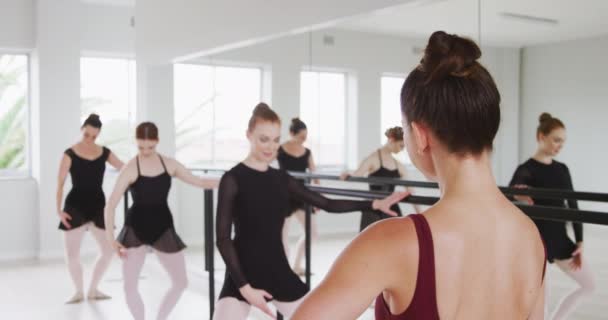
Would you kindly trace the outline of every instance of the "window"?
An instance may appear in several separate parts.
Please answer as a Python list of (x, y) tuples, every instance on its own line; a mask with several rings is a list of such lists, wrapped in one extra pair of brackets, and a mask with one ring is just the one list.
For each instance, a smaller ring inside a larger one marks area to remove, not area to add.
[(0, 54), (0, 176), (5, 176), (24, 175), (28, 173), (29, 160), (28, 153), (28, 83), (29, 78), (28, 71), (28, 57), (25, 55), (18, 55)]
[(245, 134), (248, 122), (253, 109), (261, 100), (262, 84), (262, 70), (258, 68), (232, 67), (189, 64), (175, 64), (174, 69), (174, 87), (176, 142), (176, 158), (189, 167), (204, 167), (227, 168), (244, 159), (247, 154), (249, 146)]
[[(383, 76), (381, 79), (381, 122), (380, 133), (382, 144), (386, 143), (387, 139), (385, 135), (385, 132), (389, 127), (402, 126), (401, 117), (400, 95), (402, 86), (405, 80), (403, 77)], [(409, 157), (406, 150), (404, 150), (395, 156), (399, 161), (411, 164)]]
[(307, 144), (313, 153), (317, 166), (326, 170), (341, 170), (345, 167), (346, 153), (345, 121), (346, 99), (345, 74), (341, 73), (319, 72), (311, 72), (307, 71), (301, 73), (300, 110), (301, 119), (308, 125), (308, 139)]
[(111, 149), (121, 160), (125, 161), (135, 155), (136, 149), (134, 142), (134, 135), (136, 100), (136, 65), (134, 60), (109, 58), (88, 58), (81, 58), (81, 118), (83, 122), (90, 113), (96, 113), (100, 115), (103, 126), (97, 143)]

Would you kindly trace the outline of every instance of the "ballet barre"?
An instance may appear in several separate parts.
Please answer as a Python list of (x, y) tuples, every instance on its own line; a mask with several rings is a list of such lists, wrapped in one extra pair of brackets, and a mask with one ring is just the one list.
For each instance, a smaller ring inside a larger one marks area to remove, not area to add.
[[(521, 210), (532, 218), (558, 221), (575, 222), (590, 224), (608, 225), (608, 213), (603, 212), (532, 205), (514, 202)], [(210, 319), (212, 319), (215, 306), (215, 266), (214, 255), (215, 251), (214, 226), (214, 190), (204, 190), (204, 209), (205, 269), (208, 273), (209, 283), (209, 301)], [(341, 180), (339, 176), (296, 172), (289, 172), (292, 176), (304, 180), (307, 187), (311, 190), (326, 195), (363, 199), (380, 199), (392, 194), (389, 192), (346, 189), (323, 187), (311, 184), (311, 180)], [(525, 195), (537, 198), (542, 198), (604, 202), (608, 202), (608, 194), (589, 192), (580, 192), (565, 190), (533, 188), (524, 189), (504, 187), (498, 187), (506, 196)], [(373, 177), (369, 178), (357, 177), (350, 177), (344, 182), (350, 182), (436, 189), (440, 187), (435, 183), (429, 182)], [(309, 289), (311, 288), (311, 224), (312, 208), (309, 204), (305, 206), (305, 259), (306, 263), (305, 282)], [(432, 205), (439, 201), (438, 197), (412, 195), (402, 200), (402, 203), (422, 205)], [(191, 169), (192, 171), (206, 173), (222, 173), (226, 170), (216, 169)], [(128, 207), (128, 192), (125, 192), (125, 214)], [(283, 319), (279, 313), (277, 319)]]

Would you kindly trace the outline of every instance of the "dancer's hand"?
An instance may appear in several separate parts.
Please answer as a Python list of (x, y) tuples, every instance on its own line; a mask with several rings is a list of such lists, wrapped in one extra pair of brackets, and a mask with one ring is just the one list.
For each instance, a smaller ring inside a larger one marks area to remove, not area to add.
[(570, 264), (570, 265), (573, 270), (579, 270), (582, 266), (582, 260), (583, 246), (582, 242), (581, 242), (577, 244), (577, 248), (572, 254), (573, 259), (572, 260)]
[[(520, 195), (515, 195), (514, 198), (518, 201), (520, 201), (528, 204), (529, 205), (534, 205), (534, 201), (533, 200), (530, 196)], [(529, 187), (529, 186), (521, 184), (517, 184), (517, 185), (512, 186), (517, 189), (528, 189)]]
[(120, 258), (125, 258), (127, 257), (126, 252), (126, 248), (119, 242), (115, 240), (112, 242), (112, 246), (114, 250)]
[(68, 213), (61, 211), (63, 212), (59, 212), (58, 215), (60, 217), (61, 221), (62, 224), (69, 229), (73, 228), (72, 227), (70, 223), (67, 221), (72, 220), (71, 214), (70, 216)]
[(273, 319), (276, 319), (276, 316), (271, 310), (268, 306), (266, 299), (270, 299), (274, 298), (267, 292), (263, 290), (255, 289), (248, 284), (239, 289), (241, 294), (247, 301), (251, 305), (259, 309), (268, 315)]
[(343, 172), (340, 176), (340, 180), (344, 181), (348, 179), (351, 175), (347, 172)]
[(406, 191), (396, 192), (389, 196), (383, 199), (378, 199), (373, 201), (372, 206), (373, 210), (379, 210), (391, 216), (398, 216), (398, 213), (390, 209), (392, 206), (410, 195), (410, 192)]

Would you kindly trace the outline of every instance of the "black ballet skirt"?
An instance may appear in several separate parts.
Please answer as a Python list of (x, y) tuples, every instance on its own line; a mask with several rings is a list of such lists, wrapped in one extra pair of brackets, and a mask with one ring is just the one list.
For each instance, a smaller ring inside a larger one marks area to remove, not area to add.
[[(520, 185), (526, 185), (530, 187), (556, 189), (573, 191), (573, 186), (568, 167), (564, 164), (557, 161), (553, 160), (551, 164), (544, 164), (532, 158), (519, 166), (513, 176), (509, 186)], [(565, 222), (538, 219), (532, 219), (538, 228), (546, 245), (548, 262), (552, 263), (556, 260), (567, 260), (572, 258), (572, 253), (576, 250), (577, 246), (570, 238), (567, 234)], [(535, 205), (564, 208), (578, 209), (578, 204), (576, 200), (556, 199), (550, 199), (532, 198)], [(572, 223), (576, 242), (583, 242), (583, 225), (580, 223)]]
[[(378, 221), (392, 217), (381, 211), (377, 210), (366, 210), (362, 211), (360, 225), (360, 231), (362, 231), (370, 225)], [(391, 170), (386, 169), (383, 165), (382, 158), (379, 150), (378, 155), (380, 159), (380, 168), (369, 175), (369, 177), (373, 177), (390, 178), (399, 179), (401, 176), (395, 159), (396, 169)], [(370, 184), (369, 189), (372, 191), (377, 191), (394, 192), (396, 186), (392, 185), (380, 185)], [(391, 210), (397, 212), (399, 216), (403, 216), (401, 210), (398, 204), (396, 204), (391, 207)]]
[[(71, 148), (64, 152), (71, 160), (70, 173), (72, 184), (72, 188), (65, 199), (63, 211), (69, 214), (72, 218), (69, 222), (72, 228), (77, 228), (89, 222), (93, 222), (95, 226), (101, 229), (105, 229), (104, 217), (105, 197), (102, 187), (107, 160), (111, 152), (108, 148), (103, 147), (102, 155), (94, 160), (90, 160), (82, 158), (75, 153)], [(60, 222), (58, 228), (65, 231), (70, 230)]]
[(164, 169), (163, 173), (157, 176), (150, 177), (141, 175), (139, 165), (139, 161), (137, 158), (138, 178), (130, 187), (130, 191), (133, 199), (133, 204), (127, 212), (124, 226), (117, 239), (121, 244), (127, 248), (140, 247), (138, 246), (147, 245), (161, 252), (168, 253), (176, 253), (187, 247), (175, 231), (172, 215), (167, 202), (168, 197), (171, 186), (171, 177), (167, 171), (162, 157), (159, 156)]
[[(311, 152), (307, 147), (305, 152), (302, 156), (296, 157), (291, 155), (284, 150), (282, 146), (278, 150), (277, 158), (280, 168), (287, 171), (300, 172), (305, 172), (309, 167), (309, 160), (311, 156)], [(294, 197), (290, 197), (289, 210), (288, 216), (292, 215), (296, 211), (305, 209), (305, 203), (302, 201)], [(305, 181), (301, 179), (296, 179), (304, 185)]]
[[(290, 196), (330, 212), (341, 212), (358, 211), (371, 208), (372, 203), (368, 201), (340, 200), (331, 200), (311, 191), (285, 171), (271, 168), (262, 172), (240, 163), (222, 176), (219, 189), (217, 215), (217, 246), (227, 267), (224, 283), (219, 298), (232, 297), (246, 302), (238, 290), (247, 284), (270, 293), (276, 301), (292, 302), (301, 298), (308, 292), (308, 288), (292, 270), (286, 257), (282, 239), (282, 230), (289, 207)], [(234, 224), (234, 238), (231, 237)]]

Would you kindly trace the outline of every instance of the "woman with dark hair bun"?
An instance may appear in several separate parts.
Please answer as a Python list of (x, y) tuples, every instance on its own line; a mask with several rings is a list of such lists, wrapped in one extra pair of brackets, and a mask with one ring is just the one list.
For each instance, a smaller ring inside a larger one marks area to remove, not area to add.
[[(99, 116), (95, 114), (90, 114), (81, 126), (81, 141), (64, 151), (59, 170), (56, 199), (57, 211), (60, 220), (59, 229), (64, 231), (64, 244), (69, 273), (75, 288), (75, 293), (66, 303), (79, 303), (85, 299), (84, 290), (82, 265), (80, 259), (80, 248), (86, 231), (90, 231), (97, 243), (100, 250), (100, 255), (95, 265), (87, 296), (91, 300), (109, 299), (109, 296), (99, 291), (98, 286), (100, 281), (111, 262), (112, 252), (110, 244), (104, 239), (104, 231), (105, 227), (103, 213), (105, 202), (105, 196), (102, 188), (106, 162), (110, 163), (115, 168), (120, 170), (124, 164), (108, 148), (100, 146), (95, 143), (102, 126)], [(72, 182), (72, 188), (68, 194), (62, 207), (64, 185), (69, 172)]]
[[(591, 295), (595, 289), (595, 282), (593, 274), (588, 262), (583, 256), (583, 225), (579, 223), (572, 223), (576, 243), (571, 240), (566, 231), (566, 223), (557, 221), (535, 219), (534, 221), (540, 231), (547, 246), (548, 262), (554, 264), (571, 278), (577, 282), (579, 287), (562, 299), (549, 319), (554, 320), (566, 319), (576, 307), (580, 300)], [(573, 184), (569, 169), (566, 165), (553, 159), (559, 154), (566, 140), (566, 131), (564, 122), (548, 113), (544, 113), (540, 115), (536, 136), (538, 145), (536, 153), (528, 160), (519, 166), (513, 176), (510, 185), (519, 188), (526, 188), (531, 187), (573, 190)], [(578, 204), (576, 200), (544, 199), (535, 199), (525, 196), (516, 196), (515, 198), (531, 205), (535, 204), (545, 206), (578, 209)], [(550, 293), (546, 285), (546, 296)]]
[[(397, 320), (422, 319), (428, 320), (445, 319), (457, 320), (470, 319), (543, 319), (543, 284), (546, 256), (541, 236), (533, 222), (504, 196), (497, 186), (493, 175), (490, 156), (500, 121), (500, 95), (490, 74), (477, 60), (482, 56), (479, 47), (471, 40), (439, 31), (431, 34), (421, 63), (407, 76), (401, 92), (401, 107), (405, 146), (414, 165), (430, 180), (437, 181), (440, 188), (440, 201), (423, 213), (381, 221), (367, 228), (341, 254), (322, 283), (304, 301), (294, 315), (293, 320), (355, 319), (364, 312), (370, 301), (376, 297), (375, 310), (376, 319)], [(382, 268), (378, 268), (373, 262), (382, 261)]]
[[(312, 154), (310, 150), (304, 146), (308, 133), (306, 124), (298, 118), (293, 118), (289, 130), (291, 139), (281, 145), (278, 150), (277, 157), (280, 168), (287, 171), (302, 172), (314, 172), (316, 168)], [(295, 198), (290, 198), (290, 205), (289, 214), (286, 219), (283, 231), (283, 240), (287, 256), (289, 257), (289, 249), (288, 236), (291, 217), (295, 217), (303, 228), (305, 224), (305, 203)], [(304, 275), (303, 261), (305, 245), (305, 238), (303, 235), (298, 241), (296, 245), (296, 249), (293, 261), (293, 268), (297, 275)], [(311, 216), (311, 240), (314, 241), (318, 236), (317, 225), (315, 216)], [(303, 183), (305, 181), (299, 180)]]
[[(388, 140), (382, 147), (369, 155), (360, 165), (358, 169), (351, 174), (344, 173), (340, 176), (344, 180), (351, 176), (361, 176), (387, 178), (407, 179), (407, 172), (404, 166), (400, 162), (395, 159), (394, 155), (404, 150), (403, 131), (401, 127), (393, 127), (386, 130), (385, 135)], [(391, 217), (383, 213), (375, 210), (362, 211), (360, 223), (360, 231), (362, 231), (375, 222)], [(392, 192), (395, 190), (395, 186), (370, 184), (370, 191), (387, 191)], [(401, 216), (401, 211), (399, 206), (395, 205), (392, 209)], [(416, 212), (420, 212), (419, 206), (414, 206)], [(406, 189), (411, 192), (410, 188)]]

